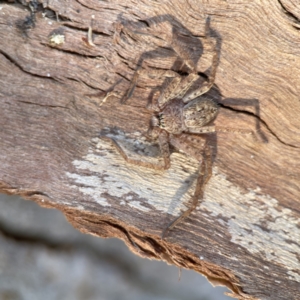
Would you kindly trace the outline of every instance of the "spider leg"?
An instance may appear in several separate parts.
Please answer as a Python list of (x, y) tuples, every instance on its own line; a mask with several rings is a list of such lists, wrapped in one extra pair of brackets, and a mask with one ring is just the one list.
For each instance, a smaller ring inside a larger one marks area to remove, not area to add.
[(169, 147), (168, 134), (165, 132), (161, 132), (158, 137), (160, 148), (161, 154), (163, 158), (163, 164), (159, 163), (154, 163), (141, 160), (137, 159), (130, 158), (123, 150), (115, 139), (105, 136), (101, 136), (101, 139), (109, 142), (115, 147), (118, 152), (124, 159), (128, 163), (153, 169), (156, 170), (165, 170), (169, 168), (170, 168), (170, 154)]
[(214, 83), (218, 64), (219, 62), (219, 54), (217, 48), (216, 50), (217, 44), (218, 43), (213, 42), (213, 38), (209, 36), (210, 32), (209, 25), (209, 21), (207, 21), (206, 24), (205, 30), (205, 34), (209, 42), (211, 47), (214, 51), (210, 73), (208, 77), (208, 80), (197, 89), (183, 97), (183, 102), (186, 103), (204, 94), (210, 90)]
[(203, 143), (203, 139), (195, 139), (189, 134), (182, 134), (179, 136), (173, 135), (171, 134), (169, 138), (170, 144), (176, 148), (179, 149), (188, 155), (194, 158), (199, 161), (199, 162), (203, 160), (203, 156), (202, 152), (204, 151), (199, 151), (199, 149), (202, 149), (206, 147)]
[(209, 126), (195, 127), (188, 127), (188, 129), (187, 129), (189, 133), (199, 134), (212, 133), (216, 132), (217, 130), (215, 126), (213, 125)]
[(161, 94), (157, 101), (157, 106), (161, 109), (172, 99), (178, 98), (182, 98), (183, 96), (192, 85), (199, 77), (199, 75), (195, 73), (192, 73), (185, 77), (180, 77), (179, 75), (172, 80), (166, 87)]
[(171, 70), (151, 69), (145, 68), (147, 69), (142, 69), (139, 67), (135, 72), (133, 77), (130, 83), (130, 86), (126, 93), (123, 97), (121, 101), (121, 103), (125, 103), (132, 95), (137, 83), (140, 76), (145, 74), (151, 78), (155, 78), (170, 77), (175, 79), (180, 77), (177, 73)]
[(190, 51), (186, 46), (181, 43), (179, 43), (176, 34), (173, 33), (170, 39), (170, 37), (165, 35), (167, 40), (172, 48), (176, 53), (182, 60), (185, 64), (193, 73), (197, 73), (196, 68), (197, 67), (193, 60), (191, 58), (189, 53)]
[(215, 129), (215, 131), (219, 132), (223, 132), (236, 133), (243, 134), (254, 135), (254, 132), (252, 130), (244, 129), (238, 129), (234, 128), (222, 127), (217, 126)]
[(196, 73), (192, 73), (185, 77), (181, 77), (180, 75), (176, 73), (176, 75), (162, 91), (157, 98), (152, 101), (151, 105), (148, 106), (151, 110), (158, 111), (162, 110), (167, 104), (170, 100), (177, 98), (182, 98), (183, 96), (186, 92), (199, 77)]
[[(200, 79), (196, 69), (197, 67), (193, 60), (191, 59), (190, 54), (190, 50), (186, 46), (179, 42), (177, 37), (174, 30), (170, 39), (169, 35), (163, 34), (164, 37), (175, 52), (182, 60), (187, 67), (192, 71), (188, 76), (182, 77), (173, 81), (168, 85), (160, 96), (157, 101), (160, 108), (163, 108), (166, 103), (170, 100), (176, 98), (183, 98), (183, 97), (197, 79)], [(218, 53), (214, 55), (216, 55), (216, 60), (214, 57), (214, 61), (211, 73), (212, 77), (211, 80), (212, 84), (208, 89), (208, 91), (213, 84), (215, 76), (217, 64), (218, 64)], [(206, 22), (206, 35), (208, 35), (207, 32), (209, 32), (209, 22)]]
[(191, 198), (191, 203), (190, 207), (174, 220), (163, 230), (162, 235), (162, 239), (165, 239), (164, 238), (168, 232), (172, 229), (179, 223), (191, 214), (192, 212), (197, 206), (199, 202), (199, 199), (202, 199), (204, 194), (204, 188), (206, 184), (209, 180), (212, 174), (212, 155), (211, 150), (209, 146), (206, 146), (206, 147), (203, 153), (203, 158), (201, 163), (199, 175), (197, 179), (196, 186), (193, 196)]

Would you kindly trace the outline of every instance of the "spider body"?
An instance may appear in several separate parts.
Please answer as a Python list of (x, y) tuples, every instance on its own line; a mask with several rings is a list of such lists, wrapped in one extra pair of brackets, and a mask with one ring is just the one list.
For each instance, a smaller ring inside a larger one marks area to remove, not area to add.
[(159, 112), (152, 117), (152, 126), (161, 128), (171, 134), (192, 133), (203, 133), (207, 132), (205, 126), (211, 122), (215, 119), (218, 113), (219, 109), (218, 104), (214, 100), (201, 96), (188, 103), (184, 103), (182, 99), (173, 99), (168, 102)]

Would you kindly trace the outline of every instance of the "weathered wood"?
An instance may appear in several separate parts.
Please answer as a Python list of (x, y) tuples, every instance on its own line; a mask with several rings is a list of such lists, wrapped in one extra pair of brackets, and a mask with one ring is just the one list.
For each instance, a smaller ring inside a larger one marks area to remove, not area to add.
[[(44, 206), (60, 208), (73, 225), (82, 231), (104, 237), (114, 236), (124, 239), (133, 252), (146, 257), (158, 259), (203, 273), (212, 282), (227, 285), (238, 299), (300, 299), (300, 187), (300, 104), (299, 100), (300, 86), (299, 10), (296, 1), (220, 1), (118, 1), (50, 1), (40, 4), (34, 20), (30, 18), (30, 10), (18, 4), (1, 4), (0, 17), (0, 106), (0, 188), (2, 192), (21, 195)], [(184, 154), (175, 151), (171, 156), (172, 168), (167, 171), (158, 171), (126, 164), (110, 144), (100, 139), (101, 134), (114, 136), (129, 155), (158, 155), (156, 146), (149, 143), (143, 136), (149, 126), (150, 113), (144, 108), (151, 94), (162, 84), (162, 80), (142, 77), (127, 105), (120, 105), (120, 99), (126, 90), (143, 52), (144, 68), (178, 69), (182, 65), (170, 47), (157, 47), (159, 32), (170, 33), (175, 28), (182, 43), (186, 44), (194, 60), (199, 60), (198, 72), (206, 72), (210, 65), (212, 54), (204, 38), (204, 25), (207, 16), (211, 16), (211, 27), (220, 44), (220, 61), (214, 88), (208, 93), (222, 103), (221, 112), (216, 121), (216, 126), (256, 130), (259, 123), (258, 140), (242, 134), (220, 133), (211, 137), (211, 143), (216, 142), (213, 176), (205, 189), (205, 195), (196, 212), (170, 232), (164, 241), (159, 237), (165, 226), (187, 206), (197, 173), (198, 163)], [(142, 37), (116, 36), (116, 24), (124, 21), (135, 27), (158, 33), (151, 43), (146, 43)], [(101, 97), (90, 96), (113, 88), (116, 94), (100, 106)], [(88, 27), (92, 24), (94, 40), (89, 44), (87, 38)]]

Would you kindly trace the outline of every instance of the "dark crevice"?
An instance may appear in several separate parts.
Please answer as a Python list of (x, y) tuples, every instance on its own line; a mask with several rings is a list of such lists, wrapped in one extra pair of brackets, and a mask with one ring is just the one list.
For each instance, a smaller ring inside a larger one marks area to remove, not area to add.
[(77, 0), (76, 2), (83, 7), (91, 11), (92, 14), (95, 10), (96, 12), (96, 10), (94, 7), (90, 7), (87, 5), (83, 3), (82, 2)]
[[(79, 28), (81, 27), (76, 26), (76, 24), (72, 25), (74, 24), (66, 23), (61, 23), (66, 27), (71, 29), (75, 29), (77, 31), (81, 31), (87, 34), (89, 28), (88, 27), (84, 28)], [(111, 34), (105, 33), (107, 32), (100, 31), (95, 28), (92, 27), (92, 31), (94, 35), (95, 34), (101, 35), (107, 37), (111, 37)]]
[(287, 10), (285, 6), (284, 5), (281, 0), (278, 0), (278, 2), (280, 5), (285, 14), (289, 17), (295, 22), (299, 24), (300, 22), (299, 18), (291, 12)]
[[(136, 250), (136, 252), (141, 254), (146, 257), (151, 258), (159, 259), (159, 258), (156, 254), (156, 247), (153, 247), (153, 251), (149, 251), (149, 249), (147, 249), (133, 241), (133, 237), (138, 241), (139, 239), (143, 240), (143, 238), (135, 234), (130, 232), (125, 228), (118, 224), (107, 220), (96, 221), (94, 222), (89, 219), (85, 219), (87, 222), (92, 223), (96, 225), (99, 225), (99, 223), (103, 223), (109, 225), (109, 226), (118, 230), (125, 236), (130, 243)], [(97, 231), (93, 233), (97, 234)]]
[(42, 45), (47, 46), (51, 48), (67, 54), (76, 56), (82, 58), (93, 58), (91, 59), (100, 58), (105, 58), (104, 56), (100, 55), (93, 55), (83, 54), (79, 53), (74, 50), (74, 51), (70, 49), (67, 50), (62, 48), (50, 46), (49, 44), (45, 43), (41, 43)]
[(94, 90), (98, 90), (102, 91), (100, 88), (96, 87), (93, 86), (89, 84), (85, 81), (80, 79), (80, 80), (75, 78), (67, 77), (66, 78), (66, 79), (76, 82), (81, 83), (90, 88)]
[(128, 59), (127, 58), (123, 56), (117, 51), (115, 51), (118, 56), (123, 60), (126, 60), (122, 62), (126, 63), (129, 67), (128, 61), (127, 63)]
[(43, 78), (53, 80), (57, 82), (61, 83), (61, 82), (53, 77), (49, 76), (45, 76), (38, 74), (32, 73), (24, 69), (16, 60), (6, 53), (0, 49), (0, 53), (9, 61), (17, 67), (22, 71), (25, 73), (38, 78)]
[(138, 22), (142, 24), (142, 27), (146, 27), (149, 28), (150, 26), (149, 22), (146, 20), (139, 19)]
[(60, 14), (58, 14), (54, 11), (49, 10), (51, 11), (49, 12), (53, 12), (54, 15), (50, 16), (52, 15), (46, 15), (49, 19), (53, 19), (52, 20), (60, 23), (67, 22), (73, 22), (73, 20), (67, 17)]
[(46, 193), (38, 191), (28, 191), (26, 192), (22, 195), (30, 197), (33, 196), (37, 195), (42, 196), (44, 196), (50, 199), (50, 198)]
[(28, 101), (18, 100), (18, 102), (19, 102), (32, 105), (37, 105), (42, 107), (57, 108), (61, 108), (68, 109), (68, 108), (64, 106), (54, 105), (50, 105), (37, 103)]
[(118, 72), (115, 73), (127, 81), (129, 82), (131, 81), (122, 74)]
[(162, 247), (160, 243), (159, 243), (154, 239), (149, 237), (145, 237), (144, 240), (148, 242), (149, 245), (150, 243), (154, 250), (155, 248), (155, 253), (165, 253), (166, 251), (164, 247)]
[(92, 30), (93, 34), (101, 35), (105, 37), (110, 37), (113, 35), (103, 32), (104, 31), (99, 31), (95, 28), (92, 27)]

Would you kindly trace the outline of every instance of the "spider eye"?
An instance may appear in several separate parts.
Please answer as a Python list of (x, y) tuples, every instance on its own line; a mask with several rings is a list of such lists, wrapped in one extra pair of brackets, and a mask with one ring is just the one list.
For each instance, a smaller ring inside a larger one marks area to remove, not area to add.
[(165, 127), (164, 120), (164, 116), (162, 113), (158, 115), (159, 124), (158, 125), (159, 127), (164, 128)]

